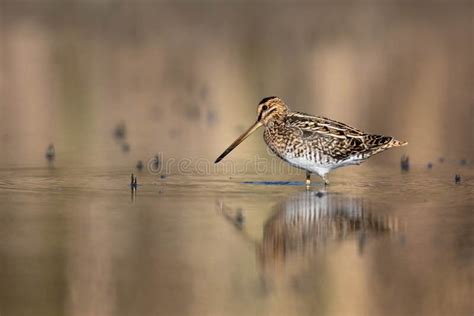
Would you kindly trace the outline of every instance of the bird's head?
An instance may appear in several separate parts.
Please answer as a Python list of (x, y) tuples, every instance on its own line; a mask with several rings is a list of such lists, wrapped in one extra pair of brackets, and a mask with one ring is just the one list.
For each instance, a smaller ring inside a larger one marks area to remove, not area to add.
[(238, 138), (216, 159), (215, 163), (217, 163), (221, 160), (244, 140), (260, 127), (263, 125), (267, 126), (269, 123), (282, 120), (288, 112), (288, 108), (283, 101), (279, 97), (274, 96), (264, 98), (260, 101), (257, 110), (257, 121), (245, 132)]
[(266, 126), (269, 122), (277, 120), (282, 120), (288, 112), (288, 108), (284, 102), (279, 98), (275, 96), (270, 96), (272, 97), (267, 97), (261, 100), (258, 106), (257, 111), (257, 121)]

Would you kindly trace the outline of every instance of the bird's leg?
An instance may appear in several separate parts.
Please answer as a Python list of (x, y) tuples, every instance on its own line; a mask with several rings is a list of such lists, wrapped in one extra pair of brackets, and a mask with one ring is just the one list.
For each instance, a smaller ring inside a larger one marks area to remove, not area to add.
[(324, 184), (325, 186), (329, 185), (329, 180), (327, 176), (327, 174), (323, 174), (325, 175), (322, 175), (322, 179), (324, 180)]
[(307, 171), (306, 172), (306, 179), (305, 184), (306, 182), (306, 187), (309, 187), (311, 184), (311, 172)]

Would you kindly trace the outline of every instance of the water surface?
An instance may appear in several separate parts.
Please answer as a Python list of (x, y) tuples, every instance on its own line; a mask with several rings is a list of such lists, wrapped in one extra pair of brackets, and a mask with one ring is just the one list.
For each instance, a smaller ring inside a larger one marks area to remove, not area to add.
[(326, 188), (315, 182), (310, 191), (294, 183), (303, 179), (296, 176), (270, 176), (263, 182), (256, 175), (189, 177), (170, 174), (165, 178), (138, 172), (140, 186), (134, 196), (130, 190), (128, 169), (99, 170), (91, 169), (32, 168), (4, 169), (0, 170), (0, 276), (0, 312), (4, 315), (89, 315), (203, 315), (312, 315), (316, 314), (349, 315), (469, 315), (472, 311), (474, 248), (473, 231), (473, 172), (470, 166), (463, 167), (463, 181), (456, 186), (451, 176), (452, 165), (429, 171), (419, 168), (406, 173), (399, 172), (396, 166), (363, 166), (331, 174), (332, 184)]

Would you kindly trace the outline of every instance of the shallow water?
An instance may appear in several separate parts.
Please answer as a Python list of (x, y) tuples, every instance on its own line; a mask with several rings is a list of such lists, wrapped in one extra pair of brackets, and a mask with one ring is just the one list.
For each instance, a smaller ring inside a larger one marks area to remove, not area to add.
[(472, 311), (474, 249), (473, 172), (471, 165), (462, 167), (462, 183), (455, 185), (452, 176), (452, 165), (446, 164), (430, 170), (415, 168), (403, 174), (394, 165), (380, 166), (369, 165), (341, 170), (331, 175), (332, 184), (325, 189), (316, 179), (309, 191), (299, 184), (302, 176), (268, 176), (266, 182), (254, 175), (230, 177), (218, 174), (206, 177), (170, 175), (163, 179), (145, 172), (138, 173), (139, 187), (135, 195), (130, 192), (128, 169), (97, 170), (93, 169), (32, 168), (2, 169), (0, 173), (0, 278), (0, 314), (5, 315), (87, 315), (152, 315), (212, 314), (217, 315), (312, 315), (317, 314), (348, 315), (436, 315), (470, 315)]

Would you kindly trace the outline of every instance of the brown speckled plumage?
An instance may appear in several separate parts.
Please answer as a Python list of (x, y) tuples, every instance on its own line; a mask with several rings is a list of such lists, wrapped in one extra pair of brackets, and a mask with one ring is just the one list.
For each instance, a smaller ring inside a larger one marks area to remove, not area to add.
[(260, 102), (257, 111), (258, 121), (228, 148), (215, 162), (218, 162), (256, 129), (261, 126), (265, 126), (264, 139), (271, 150), (278, 156), (292, 165), (307, 171), (307, 185), (311, 173), (317, 173), (327, 182), (326, 174), (336, 168), (349, 165), (359, 164), (370, 157), (391, 147), (402, 146), (406, 144), (389, 136), (378, 135), (365, 133), (350, 126), (324, 117), (313, 116), (297, 112), (291, 112), (282, 100), (277, 97), (267, 97)]

